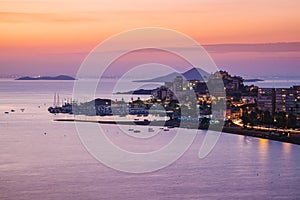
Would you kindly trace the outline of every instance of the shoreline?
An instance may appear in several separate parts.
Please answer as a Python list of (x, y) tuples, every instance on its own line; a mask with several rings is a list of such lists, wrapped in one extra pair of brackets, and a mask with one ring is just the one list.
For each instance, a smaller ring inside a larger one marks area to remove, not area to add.
[[(288, 136), (281, 135), (277, 133), (278, 134), (272, 134), (268, 131), (256, 130), (251, 130), (245, 129), (241, 127), (228, 127), (224, 126), (222, 130), (223, 133), (247, 136), (265, 139), (276, 141), (289, 143), (297, 145), (300, 145), (300, 135), (291, 134)], [(150, 124), (152, 125), (150, 126), (163, 126), (167, 127), (170, 126), (174, 127), (178, 127), (177, 124), (173, 124), (173, 122), (163, 121), (153, 121), (149, 122), (141, 121), (101, 121), (87, 120), (65, 119), (54, 119), (54, 121), (63, 122), (88, 122), (92, 123), (109, 124), (131, 125), (146, 126)], [(199, 129), (202, 130), (204, 129)]]
[(245, 129), (241, 127), (223, 127), (223, 128), (222, 132), (224, 133), (240, 135), (253, 137), (271, 140), (276, 141), (289, 143), (297, 145), (300, 145), (300, 135), (291, 134), (290, 137), (285, 136), (277, 134), (271, 134), (271, 133), (267, 131), (257, 130), (251, 130)]

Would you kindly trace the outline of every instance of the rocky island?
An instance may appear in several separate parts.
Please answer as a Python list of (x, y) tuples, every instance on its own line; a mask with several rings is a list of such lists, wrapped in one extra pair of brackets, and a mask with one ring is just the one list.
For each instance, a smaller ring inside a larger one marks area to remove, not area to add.
[(46, 76), (30, 77), (29, 76), (21, 77), (14, 80), (76, 80), (76, 79), (70, 76), (64, 75), (60, 75), (58, 76), (50, 77), (52, 76)]

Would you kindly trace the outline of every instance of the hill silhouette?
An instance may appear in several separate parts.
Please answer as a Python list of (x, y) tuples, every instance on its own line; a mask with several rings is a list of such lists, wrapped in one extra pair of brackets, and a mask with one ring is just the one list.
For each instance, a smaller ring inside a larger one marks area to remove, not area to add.
[(133, 82), (169, 82), (173, 81), (173, 79), (177, 76), (182, 76), (187, 80), (197, 80), (204, 81), (210, 74), (207, 72), (199, 68), (193, 68), (183, 73), (180, 73), (174, 72), (167, 75), (158, 77), (156, 78), (145, 80), (137, 80)]

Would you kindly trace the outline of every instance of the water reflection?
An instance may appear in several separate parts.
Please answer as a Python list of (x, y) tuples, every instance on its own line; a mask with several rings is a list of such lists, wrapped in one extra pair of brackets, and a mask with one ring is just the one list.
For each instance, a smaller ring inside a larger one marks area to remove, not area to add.
[(292, 147), (295, 145), (288, 143), (282, 143), (281, 147), (282, 151), (281, 154), (283, 159), (286, 163), (287, 164), (289, 163), (292, 158), (291, 153), (292, 155)]
[[(197, 139), (188, 152), (172, 165), (164, 169), (154, 173), (135, 175), (118, 172), (104, 166), (95, 160), (86, 152), (79, 139), (73, 123), (52, 122), (57, 116), (50, 115), (47, 111), (48, 105), (52, 105), (54, 92), (57, 92), (57, 88), (65, 87), (59, 94), (69, 94), (71, 86), (49, 82), (46, 89), (45, 85), (33, 84), (37, 88), (32, 89), (33, 83), (24, 83), (16, 85), (3, 84), (0, 80), (0, 128), (0, 158), (0, 199), (64, 199), (94, 199), (98, 197), (104, 199), (227, 199), (299, 199), (300, 193), (299, 187), (300, 179), (300, 146), (246, 136), (223, 134), (212, 152), (206, 159), (200, 160), (196, 156), (204, 136)], [(129, 141), (124, 139), (125, 136), (117, 126), (105, 125), (104, 132), (115, 140), (111, 140), (124, 149), (135, 152), (147, 152), (159, 149), (173, 138), (174, 134), (171, 130), (158, 135), (150, 140)], [(16, 109), (15, 113), (5, 115), (3, 112), (11, 108)], [(21, 92), (30, 88), (35, 92), (29, 93)], [(25, 112), (21, 113), (20, 108), (26, 108)], [(126, 131), (131, 127), (123, 126)], [(7, 91), (14, 91), (14, 93), (7, 93)], [(148, 133), (148, 129), (144, 130)]]
[(291, 151), (292, 145), (293, 144), (287, 143), (282, 143), (282, 147), (284, 155), (289, 155)]
[(268, 160), (269, 148), (269, 143), (270, 141), (266, 139), (258, 138), (258, 154), (260, 161), (265, 162), (269, 161)]

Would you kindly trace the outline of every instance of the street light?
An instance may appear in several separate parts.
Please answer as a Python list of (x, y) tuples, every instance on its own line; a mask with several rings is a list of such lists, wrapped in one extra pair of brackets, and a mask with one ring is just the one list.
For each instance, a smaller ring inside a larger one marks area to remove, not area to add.
[(277, 131), (277, 125), (276, 122), (277, 124), (277, 119), (275, 117), (274, 120), (274, 124), (276, 133)]

